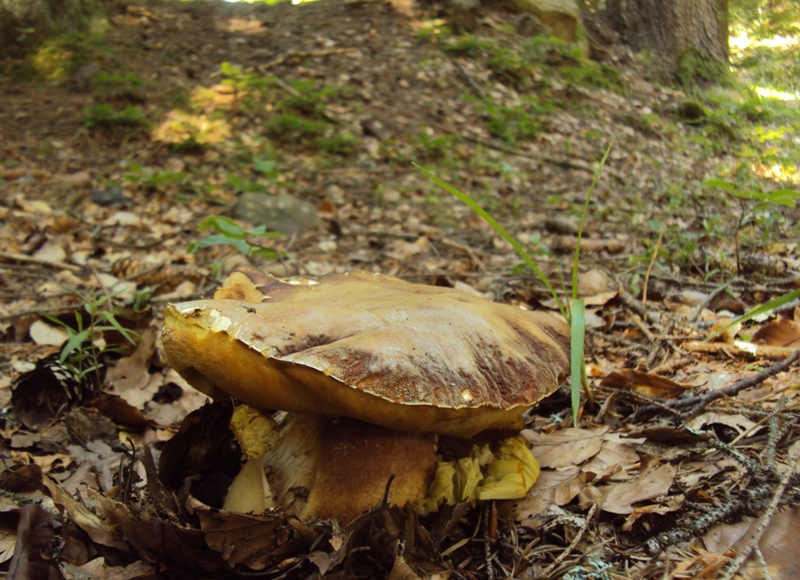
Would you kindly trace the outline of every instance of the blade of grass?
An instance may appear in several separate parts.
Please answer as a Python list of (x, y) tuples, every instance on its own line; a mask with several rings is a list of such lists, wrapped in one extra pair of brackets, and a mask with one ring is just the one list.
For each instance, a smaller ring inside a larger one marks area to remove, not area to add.
[(438, 185), (467, 205), (476, 213), (482, 217), (501, 237), (509, 243), (527, 265), (532, 269), (547, 288), (556, 301), (560, 312), (565, 319), (569, 321), (569, 317), (563, 302), (560, 298), (545, 274), (541, 271), (536, 263), (528, 254), (519, 242), (512, 237), (495, 219), (471, 198), (454, 187), (433, 173), (415, 163), (412, 164)]
[(585, 368), (584, 351), (585, 329), (585, 305), (583, 299), (573, 298), (571, 302), (571, 311), (572, 315), (571, 324), (571, 349), (570, 353), (571, 373), (571, 403), (573, 415), (573, 425), (577, 426), (578, 412), (580, 404), (580, 396), (583, 380)]
[(736, 325), (745, 322), (763, 314), (767, 314), (771, 311), (790, 302), (800, 297), (800, 289), (797, 289), (781, 296), (767, 303), (757, 307), (738, 318), (733, 320), (729, 324), (707, 337), (704, 342), (709, 341)]
[(590, 201), (597, 182), (612, 148), (614, 141), (613, 136), (595, 172), (589, 189), (587, 194), (582, 212), (578, 230), (577, 239), (572, 271), (572, 296), (573, 300), (577, 298), (578, 276), (578, 269), (580, 253), (580, 244)]

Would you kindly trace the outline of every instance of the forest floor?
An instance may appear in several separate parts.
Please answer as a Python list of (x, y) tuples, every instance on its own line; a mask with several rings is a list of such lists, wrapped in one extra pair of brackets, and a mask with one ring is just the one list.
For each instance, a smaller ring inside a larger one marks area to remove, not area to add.
[[(482, 13), (473, 35), (453, 35), (433, 9), (399, 3), (328, 0), (298, 6), (156, 1), (120, 7), (102, 38), (58, 38), (25, 60), (2, 61), (0, 120), (0, 400), (4, 409), (0, 509), (0, 562), (10, 576), (22, 578), (277, 577), (400, 578), (800, 578), (800, 413), (797, 399), (800, 312), (796, 300), (704, 342), (734, 317), (798, 289), (800, 277), (797, 198), (800, 108), (730, 88), (679, 90), (655, 82), (652, 63), (619, 47), (607, 47), (602, 65), (561, 42), (524, 36), (514, 14)], [(218, 445), (228, 424), (211, 428), (206, 399), (168, 367), (158, 335), (165, 304), (209, 295), (231, 271), (249, 261), (278, 276), (318, 276), (360, 269), (471, 292), (495, 300), (558, 312), (556, 302), (508, 243), (480, 217), (411, 164), (421, 164), (472, 197), (529, 252), (562, 295), (571, 292), (571, 267), (587, 195), (608, 146), (610, 151), (589, 200), (579, 259), (578, 292), (586, 301), (586, 364), (594, 402), (583, 402), (574, 426), (567, 385), (530, 411), (524, 432), (543, 471), (525, 500), (463, 506), (423, 518), (384, 505), (348, 526), (322, 521), (303, 523), (276, 514), (240, 515), (217, 509), (224, 490), (189, 487), (222, 471)], [(64, 326), (86, 331), (96, 342), (72, 340), (73, 354), (103, 359), (105, 378), (70, 382), (50, 372), (67, 336)], [(164, 448), (179, 430), (197, 443), (164, 459)], [(137, 349), (112, 355), (109, 351), (127, 344), (117, 324), (137, 331)], [(282, 203), (233, 209), (239, 197)], [(263, 217), (229, 228), (233, 214)], [(282, 231), (283, 237), (262, 236), (256, 227)]]

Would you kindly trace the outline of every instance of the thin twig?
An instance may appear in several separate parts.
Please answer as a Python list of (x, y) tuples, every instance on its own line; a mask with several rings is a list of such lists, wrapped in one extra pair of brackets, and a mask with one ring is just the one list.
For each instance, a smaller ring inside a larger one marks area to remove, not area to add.
[(440, 240), (443, 244), (462, 251), (468, 254), (470, 258), (473, 262), (480, 270), (485, 272), (486, 268), (482, 261), (479, 259), (473, 249), (468, 246), (458, 243), (447, 238), (441, 238)]
[(75, 273), (80, 273), (84, 271), (84, 268), (76, 265), (70, 264), (60, 261), (43, 259), (14, 252), (0, 251), (0, 259), (38, 265), (56, 269), (65, 269)]
[(744, 281), (740, 278), (734, 277), (726, 283), (714, 289), (712, 292), (708, 294), (704, 300), (700, 302), (690, 316), (688, 320), (691, 323), (695, 323), (704, 309), (720, 294), (724, 292), (735, 283)]
[[(703, 395), (682, 399), (678, 399), (664, 402), (664, 406), (677, 409), (695, 408), (690, 412), (685, 414), (690, 415), (714, 401), (723, 397), (730, 397), (734, 396), (743, 390), (751, 388), (758, 385), (768, 378), (786, 370), (794, 364), (800, 357), (800, 350), (795, 350), (790, 356), (754, 375), (736, 382), (724, 388), (709, 392)], [(648, 405), (639, 409), (635, 416), (637, 417), (660, 410), (660, 406)]]
[(760, 359), (776, 360), (785, 358), (798, 350), (792, 347), (786, 347), (763, 345), (758, 345), (741, 341), (736, 341), (732, 344), (730, 343), (718, 342), (714, 343), (693, 340), (682, 343), (682, 348), (687, 351), (721, 354), (721, 353), (730, 357), (739, 356), (750, 357)]
[(585, 517), (585, 521), (574, 538), (566, 549), (561, 551), (558, 557), (543, 571), (541, 576), (548, 579), (556, 567), (560, 565), (567, 556), (573, 551), (584, 535), (591, 523), (598, 505), (597, 502), (593, 502)]

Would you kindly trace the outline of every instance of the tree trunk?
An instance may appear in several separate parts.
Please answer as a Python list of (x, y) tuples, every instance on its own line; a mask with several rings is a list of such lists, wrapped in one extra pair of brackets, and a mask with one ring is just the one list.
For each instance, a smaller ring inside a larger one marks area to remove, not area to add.
[(21, 46), (34, 46), (49, 35), (61, 33), (76, 33), (89, 31), (93, 17), (102, 14), (104, 10), (100, 0), (0, 0), (0, 49), (8, 49), (14, 45)]
[(636, 50), (649, 49), (654, 57), (664, 65), (667, 72), (673, 73), (679, 60), (687, 51), (692, 50), (698, 54), (718, 61), (727, 62), (727, 17), (727, 0), (607, 0), (605, 10), (624, 43)]

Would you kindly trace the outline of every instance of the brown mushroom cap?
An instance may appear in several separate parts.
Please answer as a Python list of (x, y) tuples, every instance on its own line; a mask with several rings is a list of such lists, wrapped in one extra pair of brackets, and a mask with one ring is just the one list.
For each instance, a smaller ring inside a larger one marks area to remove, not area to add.
[(324, 277), (319, 283), (284, 283), (252, 268), (232, 275), (213, 300), (201, 300), (167, 306), (162, 338), (169, 363), (196, 388), (212, 396), (221, 396), (220, 390), (254, 407), (353, 418), (396, 429), (418, 432), (432, 431), (466, 438), (486, 429), (500, 429), (513, 425), (524, 411), (556, 389), (566, 374), (569, 363), (569, 330), (566, 324), (548, 314), (492, 302), (457, 290), (409, 283), (391, 277), (361, 272)]

